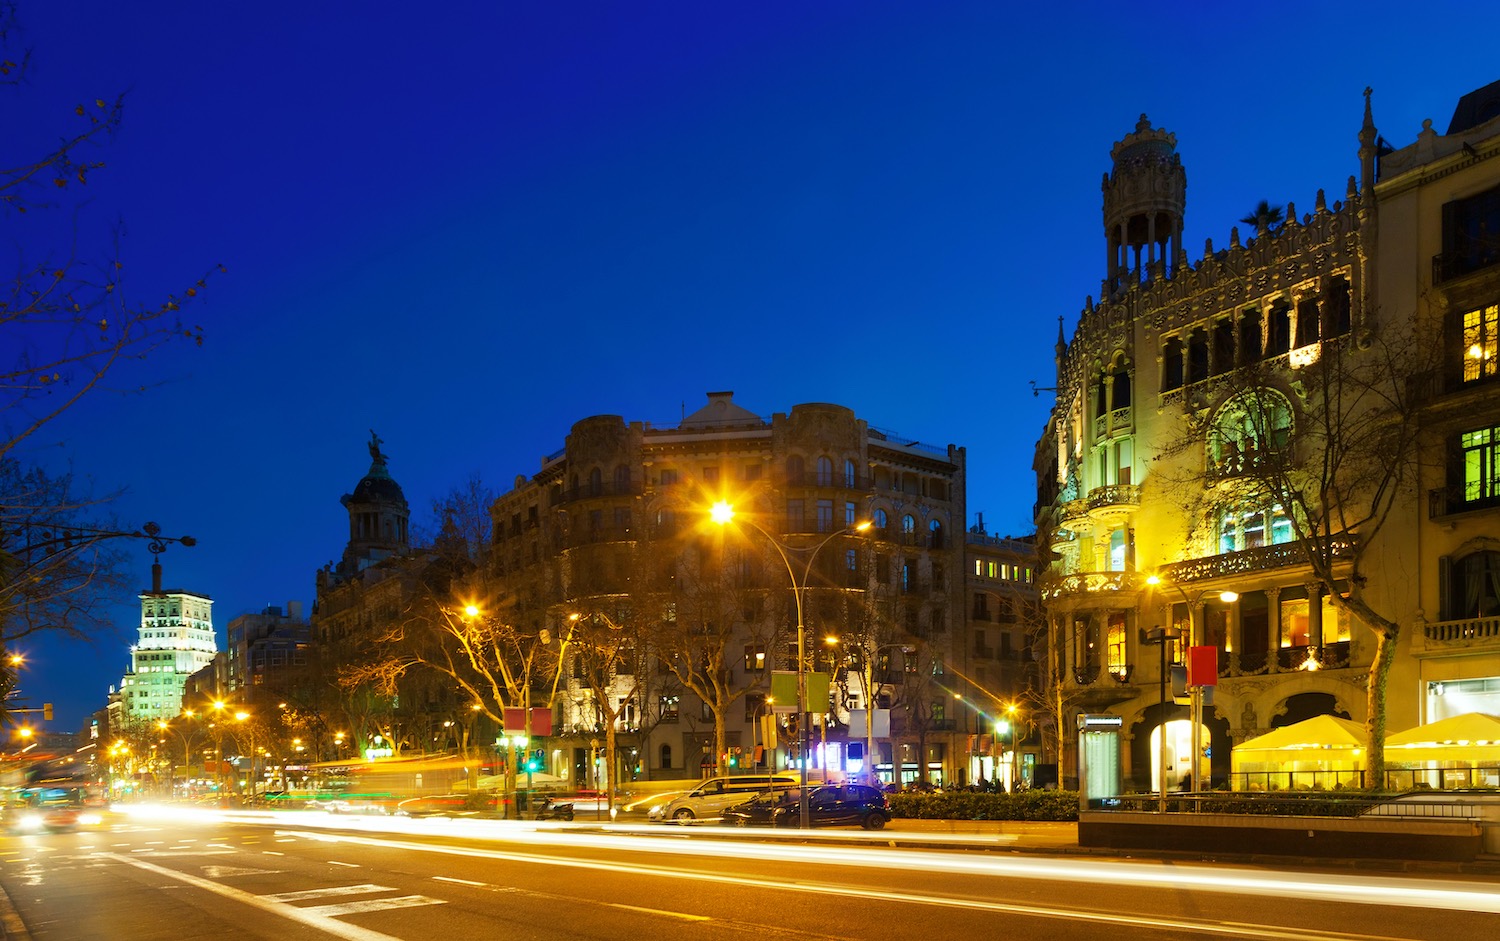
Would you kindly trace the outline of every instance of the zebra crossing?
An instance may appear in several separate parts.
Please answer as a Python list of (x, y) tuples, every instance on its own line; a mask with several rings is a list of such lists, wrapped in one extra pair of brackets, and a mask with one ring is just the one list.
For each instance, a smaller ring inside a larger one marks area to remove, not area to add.
[[(368, 898), (342, 902), (310, 906), (296, 906), (302, 911), (318, 917), (335, 917), (427, 905), (444, 904), (444, 900), (422, 895), (407, 895), (382, 898)], [(358, 895), (373, 895), (378, 893), (397, 891), (393, 888), (371, 883), (359, 884), (263, 895), (257, 896), (262, 901), (276, 903), (290, 903)]]

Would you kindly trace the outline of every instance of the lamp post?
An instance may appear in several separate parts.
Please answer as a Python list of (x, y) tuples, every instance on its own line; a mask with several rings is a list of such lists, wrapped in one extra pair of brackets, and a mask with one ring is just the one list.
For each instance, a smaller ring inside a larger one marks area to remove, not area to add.
[[(829, 534), (809, 550), (786, 546), (753, 520), (745, 519), (746, 523), (766, 538), (776, 550), (788, 571), (794, 598), (797, 622), (797, 700), (799, 737), (799, 826), (806, 830), (810, 825), (808, 782), (808, 768), (810, 740), (810, 722), (807, 713), (806, 642), (804, 612), (804, 597), (812, 566), (819, 551), (836, 537), (852, 532), (863, 532), (869, 529), (871, 523), (866, 521), (845, 527)], [(710, 518), (719, 525), (727, 525), (736, 518), (733, 505), (720, 500), (711, 507)], [(807, 555), (800, 581), (788, 551), (806, 551)]]
[(247, 776), (250, 798), (252, 802), (256, 795), (256, 770), (257, 758), (255, 748), (255, 739), (254, 726), (248, 721), (252, 718), (251, 714), (244, 711), (236, 711), (235, 716), (236, 721), (240, 722), (247, 730), (249, 742), (249, 768)]
[(1158, 812), (1164, 811), (1165, 803), (1167, 774), (1166, 751), (1166, 718), (1167, 646), (1181, 638), (1181, 630), (1171, 626), (1163, 627), (1159, 626), (1151, 629), (1146, 633), (1146, 643), (1156, 645), (1160, 648), (1159, 674), (1159, 719), (1157, 759), (1158, 769), (1158, 789), (1159, 797)]
[[(1193, 788), (1201, 788), (1202, 782), (1200, 757), (1203, 722), (1203, 694), (1201, 685), (1191, 685), (1190, 689), (1191, 733), (1189, 771), (1189, 780)], [(1211, 593), (1213, 589), (1205, 589), (1190, 597), (1186, 591), (1174, 583), (1163, 581), (1158, 575), (1152, 575), (1145, 581), (1152, 586), (1165, 584), (1177, 591), (1188, 607), (1189, 625), (1188, 647), (1201, 645), (1204, 639), (1204, 628), (1196, 613), (1204, 597)], [(1218, 599), (1230, 605), (1239, 599), (1238, 593), (1228, 590), (1217, 591)], [(1165, 712), (1164, 708), (1161, 729), (1163, 744), (1159, 761), (1164, 762)], [(1166, 636), (1162, 640), (1162, 660), (1164, 669)], [(1163, 798), (1165, 794), (1165, 775), (1163, 774), (1161, 785)], [(1164, 685), (1166, 680), (1162, 677), (1162, 699), (1165, 699)]]

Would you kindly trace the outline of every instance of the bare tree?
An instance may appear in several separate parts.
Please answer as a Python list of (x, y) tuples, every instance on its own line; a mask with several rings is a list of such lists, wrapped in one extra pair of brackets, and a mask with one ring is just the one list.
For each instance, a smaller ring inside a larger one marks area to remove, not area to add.
[[(0, 364), (0, 422), (7, 426), (0, 438), (0, 458), (5, 456), (91, 392), (110, 388), (107, 377), (123, 362), (145, 358), (173, 340), (202, 344), (203, 328), (181, 321), (180, 309), (206, 287), (206, 278), (197, 278), (176, 294), (142, 304), (130, 296), (124, 276), (126, 268), (117, 247), (91, 259), (80, 246), (92, 241), (75, 229), (67, 243), (49, 248), (51, 213), (68, 212), (66, 198), (83, 189), (105, 165), (98, 152), (122, 122), (124, 97), (76, 105), (77, 129), (32, 159), (0, 171), (0, 213), (13, 228), (16, 251), (12, 273), (0, 295), (0, 331), (9, 360)], [(0, 2), (0, 81), (16, 89), (24, 84), (32, 53), (21, 44), (15, 3)]]
[[(100, 240), (81, 229), (83, 192), (105, 166), (101, 151), (122, 121), (124, 98), (120, 96), (76, 105), (73, 130), (54, 143), (38, 143), (31, 158), (0, 170), (0, 217), (7, 222), (14, 256), (0, 297), (0, 471), (0, 641), (45, 629), (86, 636), (104, 624), (99, 600), (118, 588), (117, 556), (101, 541), (129, 534), (98, 520), (104, 500), (82, 496), (69, 475), (49, 476), (21, 457), (20, 447), (91, 393), (141, 391), (142, 379), (119, 367), (149, 357), (173, 342), (203, 343), (203, 329), (181, 320), (181, 309), (206, 287), (206, 278), (193, 279), (180, 292), (144, 302), (131, 295), (117, 237), (98, 250), (89, 248)], [(22, 41), (14, 2), (0, 0), (0, 84), (15, 93), (25, 86), (32, 56)]]
[(728, 544), (721, 532), (695, 540), (678, 555), (672, 600), (654, 637), (665, 664), (682, 686), (697, 696), (712, 714), (715, 760), (720, 774), (728, 772), (728, 716), (733, 705), (753, 690), (766, 688), (768, 677), (764, 671), (744, 668), (745, 660), (772, 656), (784, 635), (777, 625), (787, 622), (784, 617), (766, 616), (766, 558), (741, 546)]
[(1210, 424), (1208, 411), (1190, 406), (1188, 446), (1205, 449), (1209, 477), (1218, 485), (1209, 495), (1198, 485), (1204, 527), (1214, 527), (1216, 514), (1227, 502), (1271, 508), (1290, 530), (1291, 540), (1334, 608), (1371, 632), (1376, 643), (1367, 678), (1367, 774), (1376, 787), (1383, 781), (1387, 683), (1402, 625), (1394, 597), (1373, 597), (1367, 590), (1370, 564), (1381, 550), (1379, 538), (1397, 508), (1410, 504), (1419, 471), (1423, 381), (1441, 362), (1441, 346), (1423, 338), (1413, 321), (1392, 321), (1375, 333), (1343, 336), (1316, 346), (1317, 357), (1289, 368), (1264, 363), (1239, 369), (1222, 377), (1223, 398)]

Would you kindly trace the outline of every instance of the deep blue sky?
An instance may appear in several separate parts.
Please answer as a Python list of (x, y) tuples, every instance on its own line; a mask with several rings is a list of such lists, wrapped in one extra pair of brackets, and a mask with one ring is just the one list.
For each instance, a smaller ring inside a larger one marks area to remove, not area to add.
[[(124, 126), (105, 153), (80, 224), (96, 234), (123, 218), (131, 288), (141, 299), (177, 289), (218, 262), (229, 268), (187, 314), (209, 334), (203, 349), (181, 348), (120, 379), (164, 381), (141, 396), (94, 396), (22, 455), (127, 489), (116, 510), (132, 526), (150, 518), (201, 543), (164, 556), (168, 584), (212, 595), (217, 625), (265, 605), (312, 599), (314, 571), (342, 552), (347, 518), (338, 501), (366, 471), (368, 428), (377, 429), (419, 521), (434, 498), (477, 472), (499, 491), (559, 446), (573, 421), (600, 412), (669, 425), (721, 388), (761, 415), (813, 400), (846, 404), (877, 427), (969, 450), (969, 508), (1001, 535), (1030, 531), (1032, 449), (1051, 401), (1031, 395), (1028, 379), (1050, 387), (1058, 315), (1071, 327), (1104, 272), (1100, 188), (1110, 148), (1144, 113), (1176, 134), (1189, 178), (1186, 245), (1195, 259), (1263, 198), (1311, 211), (1318, 187), (1342, 200), (1368, 83), (1382, 135), (1400, 147), (1431, 117), (1441, 132), (1459, 95), (1499, 77), (1490, 39), (1500, 30), (1500, 8), (1469, 2), (1408, 5), (918, 2), (453, 2), (422, 8), (390, 2), (120, 3), (116, 0), (23, 0), (21, 18), (37, 58), (29, 87), (9, 96), (7, 156), (67, 130), (73, 104), (129, 89)], [(134, 595), (121, 598), (120, 633), (91, 645), (35, 644), (23, 694), (58, 703), (57, 729), (77, 727), (123, 673), (139, 610)], [(150, 556), (134, 546), (143, 588)]]

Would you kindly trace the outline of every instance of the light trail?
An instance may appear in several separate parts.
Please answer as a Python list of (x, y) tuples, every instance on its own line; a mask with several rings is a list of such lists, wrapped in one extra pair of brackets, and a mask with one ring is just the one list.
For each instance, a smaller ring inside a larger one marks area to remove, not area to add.
[[(1500, 913), (1500, 888), (1487, 884), (1466, 885), (1437, 879), (1302, 872), (1288, 874), (1233, 870), (1201, 864), (1174, 863), (1169, 869), (1157, 863), (1128, 860), (1079, 860), (1031, 855), (1024, 856), (884, 848), (776, 844), (724, 839), (728, 834), (741, 835), (737, 829), (709, 828), (716, 840), (691, 840), (692, 829), (673, 829), (657, 835), (597, 833), (566, 824), (542, 822), (320, 816), (303, 812), (226, 813), (204, 812), (205, 820), (286, 825), (308, 836), (322, 830), (456, 837), (559, 848), (832, 865), (1041, 880), (1148, 887), (1174, 891), (1193, 890), (1237, 894), (1490, 913)], [(181, 808), (169, 811), (181, 820)]]
[[(1256, 939), (1260, 941), (1409, 941), (1394, 937), (1308, 930), (1271, 925), (1127, 914), (1088, 909), (1072, 909), (1053, 906), (1000, 902), (954, 896), (931, 895), (834, 883), (824, 883), (688, 871), (656, 865), (626, 864), (478, 848), (416, 843), (363, 836), (314, 832), (301, 835), (310, 839), (440, 855), (528, 863), (639, 876), (645, 874), (672, 879), (833, 896), (844, 901), (853, 898), (884, 902), (895, 902), (1109, 925)], [(611, 906), (696, 920), (713, 920), (708, 917), (616, 904)]]

